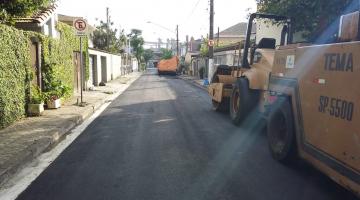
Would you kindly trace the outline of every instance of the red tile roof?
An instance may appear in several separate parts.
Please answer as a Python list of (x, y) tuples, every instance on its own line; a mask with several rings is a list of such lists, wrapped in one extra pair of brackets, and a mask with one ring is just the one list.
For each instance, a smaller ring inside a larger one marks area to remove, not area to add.
[(34, 16), (28, 17), (23, 17), (15, 18), (15, 22), (18, 23), (32, 23), (41, 24), (47, 21), (51, 16), (56, 9), (58, 5), (54, 4), (50, 6), (42, 10), (41, 10), (33, 15)]

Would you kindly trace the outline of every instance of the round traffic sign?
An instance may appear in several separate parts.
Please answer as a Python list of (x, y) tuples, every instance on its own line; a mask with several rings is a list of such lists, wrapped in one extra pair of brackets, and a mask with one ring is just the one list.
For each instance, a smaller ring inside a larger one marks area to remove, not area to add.
[(209, 40), (208, 42), (208, 46), (212, 47), (212, 45), (213, 47), (215, 43), (214, 40)]
[(87, 25), (85, 20), (81, 19), (78, 19), (74, 21), (74, 26), (77, 31), (82, 31), (86, 30)]

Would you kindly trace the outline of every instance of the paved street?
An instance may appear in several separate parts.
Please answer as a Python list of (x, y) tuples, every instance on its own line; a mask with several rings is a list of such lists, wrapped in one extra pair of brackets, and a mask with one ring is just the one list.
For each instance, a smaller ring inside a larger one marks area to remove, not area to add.
[(242, 199), (246, 200), (259, 199), (275, 200), (288, 199), (300, 200), (314, 199), (319, 200), (356, 199), (350, 193), (313, 168), (302, 162), (286, 166), (273, 160), (268, 150), (266, 136), (258, 116), (252, 116), (245, 127), (234, 127), (226, 114), (217, 113), (211, 110), (211, 103), (206, 91), (176, 77), (160, 76), (148, 71), (120, 96), (87, 128), (83, 134), (60, 155), (18, 199), (23, 200), (78, 200), (82, 199), (93, 200), (170, 200), (174, 199), (189, 200), (229, 200)]

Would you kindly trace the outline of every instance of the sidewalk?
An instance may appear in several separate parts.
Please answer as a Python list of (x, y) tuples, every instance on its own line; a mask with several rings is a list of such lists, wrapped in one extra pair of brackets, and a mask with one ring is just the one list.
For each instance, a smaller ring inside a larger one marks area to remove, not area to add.
[(197, 77), (186, 75), (179, 75), (180, 78), (187, 81), (191, 83), (197, 87), (198, 87), (207, 91), (207, 86), (206, 86), (202, 83), (204, 83), (204, 80), (202, 79), (200, 79)]
[(119, 94), (142, 74), (136, 72), (129, 75), (124, 76), (110, 82), (105, 87), (95, 87), (95, 91), (90, 91), (84, 92), (84, 101), (88, 104), (84, 107), (80, 107), (76, 105), (79, 97), (74, 97), (64, 104), (61, 109), (53, 110), (46, 110), (41, 117), (26, 118), (0, 131), (0, 187), (27, 163), (29, 162), (38, 156), (43, 152), (50, 149), (62, 139), (69, 131), (89, 117), (99, 108), (105, 103), (110, 101), (117, 97)]

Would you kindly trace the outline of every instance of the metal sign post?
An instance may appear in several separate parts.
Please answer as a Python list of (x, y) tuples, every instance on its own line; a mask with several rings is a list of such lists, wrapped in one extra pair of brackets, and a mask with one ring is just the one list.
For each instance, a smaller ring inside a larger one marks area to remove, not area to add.
[(73, 25), (75, 29), (75, 35), (79, 36), (80, 42), (80, 79), (81, 85), (80, 83), (81, 94), (80, 92), (81, 98), (81, 105), (85, 104), (84, 103), (83, 98), (83, 90), (85, 80), (84, 76), (85, 76), (83, 64), (83, 58), (82, 37), (85, 36), (86, 36), (87, 28), (87, 22), (83, 19), (79, 18), (81, 19), (75, 19), (73, 23)]
[(81, 104), (83, 104), (83, 86), (84, 82), (83, 79), (84, 81), (83, 67), (84, 69), (83, 64), (83, 59), (82, 44), (82, 38), (80, 35), (80, 71), (81, 87), (80, 85), (81, 93)]

